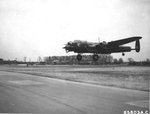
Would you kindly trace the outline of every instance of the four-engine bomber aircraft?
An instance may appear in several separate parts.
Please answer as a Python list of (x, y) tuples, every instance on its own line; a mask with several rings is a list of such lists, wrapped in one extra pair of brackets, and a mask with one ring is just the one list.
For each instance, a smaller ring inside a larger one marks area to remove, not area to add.
[[(131, 37), (119, 40), (109, 42), (105, 42), (105, 41), (99, 43), (95, 43), (84, 41), (76, 40), (72, 42), (73, 41), (68, 42), (65, 46), (66, 47), (62, 47), (66, 50), (66, 52), (72, 51), (76, 53), (78, 53), (77, 58), (78, 62), (79, 61), (82, 59), (82, 55), (80, 54), (85, 53), (93, 53), (93, 60), (96, 61), (99, 59), (98, 53), (99, 54), (104, 54), (119, 53), (121, 52), (123, 56), (125, 55), (124, 52), (130, 52), (132, 50), (136, 50), (134, 51), (139, 52), (140, 50), (140, 42), (139, 40), (143, 37), (139, 36), (133, 36), (135, 37)], [(135, 48), (133, 49), (129, 46), (121, 46), (128, 43), (132, 42), (135, 41)]]

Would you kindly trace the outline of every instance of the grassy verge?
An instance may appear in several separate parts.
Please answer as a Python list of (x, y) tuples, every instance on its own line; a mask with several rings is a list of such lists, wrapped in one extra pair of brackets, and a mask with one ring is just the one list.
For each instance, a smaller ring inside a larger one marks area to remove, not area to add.
[(133, 89), (145, 91), (149, 91), (150, 69), (150, 67), (145, 67), (119, 66), (99, 66), (73, 65), (58, 66), (52, 65), (54, 66), (40, 66), (26, 67), (14, 66), (4, 67), (0, 67), (0, 69), (6, 71), (23, 73), (27, 74), (31, 74), (33, 75), (46, 77), (55, 78), (66, 80), (81, 82), (95, 84), (108, 86), (112, 86), (116, 87)]

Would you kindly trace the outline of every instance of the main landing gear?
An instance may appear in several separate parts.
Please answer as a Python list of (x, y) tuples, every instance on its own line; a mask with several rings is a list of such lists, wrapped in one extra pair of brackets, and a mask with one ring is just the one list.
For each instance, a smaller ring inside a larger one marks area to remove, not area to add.
[(93, 55), (93, 60), (96, 61), (99, 59), (99, 56), (96, 54)]
[[(92, 57), (94, 61), (97, 61), (99, 58), (100, 57), (96, 54), (95, 53)], [(82, 55), (80, 54), (78, 54), (77, 57), (76, 57), (78, 61), (81, 61), (82, 59)]]
[(76, 58), (77, 58), (78, 61), (81, 61), (82, 57), (81, 53), (80, 55), (79, 53)]

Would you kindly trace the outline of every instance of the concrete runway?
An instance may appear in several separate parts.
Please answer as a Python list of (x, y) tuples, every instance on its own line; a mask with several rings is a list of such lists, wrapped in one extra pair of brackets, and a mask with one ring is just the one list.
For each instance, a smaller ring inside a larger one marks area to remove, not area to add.
[(128, 89), (124, 89), (112, 87), (99, 86), (68, 81), (53, 79), (45, 77), (36, 76), (18, 73), (0, 71), (0, 113), (39, 113), (62, 114), (124, 114), (124, 111), (144, 111), (142, 112), (148, 111), (149, 103), (148, 105), (149, 99), (149, 94), (148, 92), (132, 90)]

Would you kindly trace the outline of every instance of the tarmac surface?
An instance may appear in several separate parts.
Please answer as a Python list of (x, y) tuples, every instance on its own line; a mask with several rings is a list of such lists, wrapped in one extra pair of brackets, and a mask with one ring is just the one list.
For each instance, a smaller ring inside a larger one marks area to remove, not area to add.
[(126, 89), (117, 88), (113, 87), (101, 86), (81, 83), (62, 80), (57, 79), (53, 79), (46, 77), (42, 77), (26, 74), (17, 73), (0, 71), (0, 113), (40, 113), (63, 114), (125, 114), (126, 111), (134, 111), (138, 112), (139, 111), (145, 113), (143, 114), (148, 114), (149, 108), (149, 92)]

